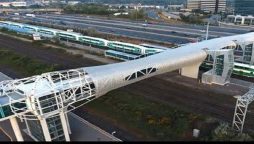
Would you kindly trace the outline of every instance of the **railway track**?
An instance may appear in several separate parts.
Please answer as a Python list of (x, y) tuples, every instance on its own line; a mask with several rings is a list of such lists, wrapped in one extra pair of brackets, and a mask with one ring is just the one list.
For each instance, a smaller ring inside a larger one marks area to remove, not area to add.
[(231, 77), (234, 78), (246, 81), (254, 83), (254, 78), (250, 77), (246, 77), (233, 74)]
[[(228, 95), (218, 94), (212, 92), (212, 89), (205, 91), (194, 90), (189, 87), (185, 87), (182, 85), (175, 83), (171, 83), (170, 86), (168, 82), (167, 85), (168, 89), (162, 87), (167, 84), (159, 82), (155, 82), (156, 84), (148, 82), (139, 82), (143, 84), (133, 84), (133, 87), (143, 92), (141, 93), (140, 91), (140, 95), (144, 95), (146, 97), (163, 103), (167, 103), (174, 106), (179, 107), (184, 106), (182, 107), (187, 107), (186, 110), (193, 112), (205, 114), (206, 115), (215, 117), (219, 119), (224, 120), (230, 123), (232, 122), (234, 112), (235, 108), (236, 99), (232, 95)], [(254, 120), (254, 113), (252, 112), (253, 108), (254, 107), (249, 107), (249, 111), (247, 115), (246, 124), (250, 126), (252, 121)], [(156, 91), (160, 91), (160, 96), (158, 97), (156, 96), (156, 92), (152, 91), (156, 89)], [(150, 89), (141, 89), (144, 85)], [(207, 95), (207, 93), (212, 93), (212, 96)], [(254, 127), (252, 126), (251, 127), (252, 130)]]

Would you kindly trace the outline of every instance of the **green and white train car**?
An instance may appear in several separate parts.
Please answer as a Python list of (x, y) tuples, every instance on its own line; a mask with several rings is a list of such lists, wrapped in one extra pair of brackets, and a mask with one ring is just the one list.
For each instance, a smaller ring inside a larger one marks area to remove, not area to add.
[(78, 42), (80, 37), (83, 36), (81, 34), (73, 32), (63, 31), (58, 31), (56, 34), (56, 35), (60, 40), (64, 40), (72, 42)]
[[(240, 76), (249, 77), (253, 77), (254, 79), (254, 65), (246, 64), (235, 62), (234, 63), (233, 74)], [(203, 69), (208, 70), (212, 68), (213, 67), (213, 63), (211, 62), (204, 62), (203, 64), (202, 62), (201, 68), (205, 68)]]
[(98, 38), (86, 36), (80, 36), (79, 38), (79, 42), (82, 44), (93, 45), (91, 46), (102, 47), (107, 47), (108, 43), (108, 40), (102, 39), (103, 38)]
[(108, 44), (108, 48), (114, 50), (127, 53), (141, 55), (145, 54), (156, 53), (164, 51), (163, 49), (151, 48), (149, 48), (142, 46), (134, 44), (127, 43), (115, 41), (109, 41)]
[(38, 32), (38, 29), (40, 29), (36, 26), (29, 25), (25, 24), (25, 26), (24, 24), (22, 28), (29, 33), (34, 33)]
[(254, 77), (254, 65), (252, 65), (240, 63), (235, 62), (234, 65), (234, 67), (233, 74), (247, 77)]
[(138, 45), (127, 43), (115, 41), (112, 41), (108, 42), (108, 48), (113, 50), (127, 53), (134, 54), (142, 54), (144, 53), (143, 49), (145, 48), (143, 47)]
[(39, 28), (37, 32), (43, 37), (50, 38), (56, 37), (58, 30), (54, 29), (47, 28), (43, 27), (37, 27)]
[(8, 21), (0, 21), (0, 28), (6, 27), (10, 24), (9, 23)]

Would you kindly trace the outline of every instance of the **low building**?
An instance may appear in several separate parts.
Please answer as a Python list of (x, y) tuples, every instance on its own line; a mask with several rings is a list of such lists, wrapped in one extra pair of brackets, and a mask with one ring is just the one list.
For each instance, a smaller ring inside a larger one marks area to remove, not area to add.
[(26, 7), (27, 5), (27, 3), (25, 2), (11, 2), (11, 6), (18, 7)]
[(0, 7), (10, 7), (11, 3), (9, 2), (0, 2)]
[(123, 15), (128, 15), (130, 13), (126, 12), (122, 12), (124, 13), (115, 13), (112, 15), (116, 16)]
[(246, 16), (236, 15), (228, 15), (226, 19), (226, 22), (229, 23), (233, 23), (237, 25), (254, 25), (254, 17), (251, 15)]
[(182, 4), (180, 5), (168, 5), (168, 10), (178, 11), (184, 8), (184, 5)]
[(0, 2), (0, 6), (5, 7), (12, 7), (10, 6), (17, 7), (26, 7), (27, 5), (27, 3), (25, 2)]
[(68, 5), (75, 5), (80, 3), (80, 1), (68, 1)]
[(172, 13), (163, 12), (161, 13), (169, 19), (181, 20), (179, 19), (181, 19), (180, 16)]

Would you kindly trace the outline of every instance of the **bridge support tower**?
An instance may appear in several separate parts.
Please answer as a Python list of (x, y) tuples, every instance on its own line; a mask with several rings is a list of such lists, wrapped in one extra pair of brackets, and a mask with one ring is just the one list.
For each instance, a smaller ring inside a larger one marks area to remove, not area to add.
[(244, 124), (245, 123), (246, 113), (247, 115), (248, 106), (254, 99), (254, 88), (252, 85), (250, 89), (251, 90), (242, 96), (239, 96), (237, 99), (235, 109), (234, 115), (233, 119), (232, 128), (238, 132), (242, 133)]
[(233, 49), (221, 49), (223, 50), (213, 51), (207, 51), (208, 55), (209, 56), (207, 58), (211, 57), (212, 61), (211, 60), (212, 69), (202, 74), (202, 83), (210, 84), (214, 83), (216, 84), (223, 85), (229, 82), (231, 75), (233, 71), (234, 63), (234, 58)]

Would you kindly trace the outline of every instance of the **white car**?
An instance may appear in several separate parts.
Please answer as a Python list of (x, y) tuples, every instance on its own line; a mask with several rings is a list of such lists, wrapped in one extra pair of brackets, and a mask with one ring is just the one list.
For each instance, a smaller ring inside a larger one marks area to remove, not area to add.
[(146, 27), (149, 26), (145, 23), (141, 25), (144, 27)]

